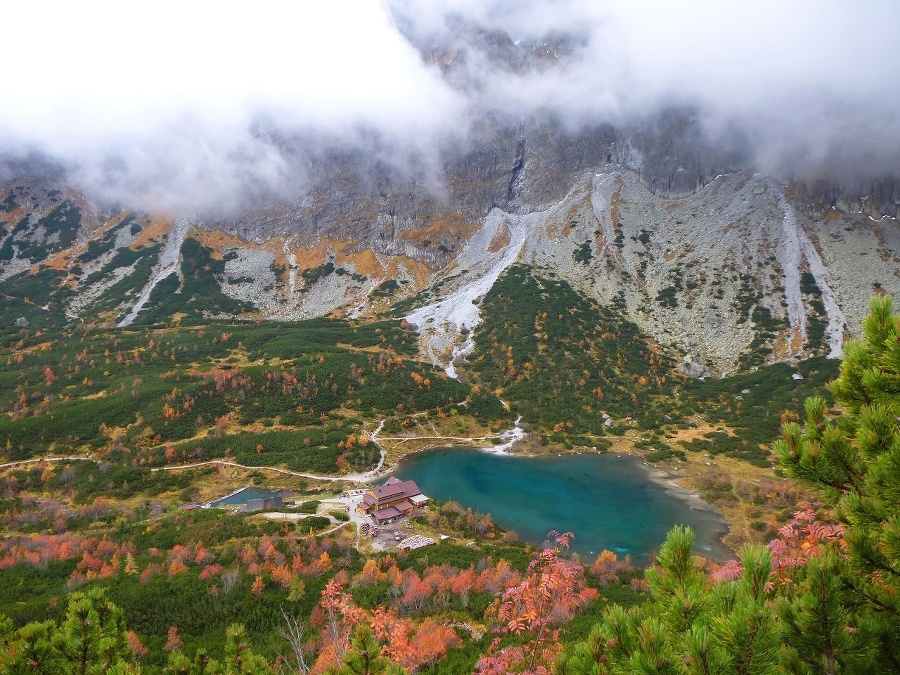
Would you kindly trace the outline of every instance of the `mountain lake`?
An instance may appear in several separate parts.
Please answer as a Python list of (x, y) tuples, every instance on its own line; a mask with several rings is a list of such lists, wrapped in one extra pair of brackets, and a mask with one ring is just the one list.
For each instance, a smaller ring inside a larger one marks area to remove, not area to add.
[(696, 536), (695, 553), (721, 562), (735, 556), (720, 540), (727, 530), (726, 521), (696, 495), (659, 476), (659, 472), (636, 457), (607, 454), (575, 454), (552, 457), (518, 457), (468, 449), (448, 448), (418, 453), (401, 460), (394, 473), (403, 480), (413, 479), (425, 494), (442, 501), (455, 500), (464, 507), (492, 515), (494, 522), (504, 529), (516, 532), (524, 541), (540, 544), (551, 530), (575, 533), (571, 549), (588, 562), (605, 549), (613, 550), (620, 558), (629, 553), (636, 565), (647, 565), (672, 527), (679, 523), (692, 527)]

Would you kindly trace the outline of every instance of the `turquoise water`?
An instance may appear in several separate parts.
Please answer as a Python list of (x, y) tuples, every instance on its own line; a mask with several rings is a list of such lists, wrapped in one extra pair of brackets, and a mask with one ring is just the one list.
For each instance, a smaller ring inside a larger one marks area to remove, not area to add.
[(453, 499), (465, 507), (491, 514), (495, 522), (505, 529), (515, 531), (525, 542), (542, 543), (550, 530), (571, 531), (576, 535), (571, 549), (587, 559), (607, 548), (621, 556), (629, 553), (637, 564), (647, 564), (674, 524), (690, 525), (697, 535), (696, 552), (722, 561), (734, 556), (719, 540), (725, 529), (725, 521), (712, 511), (690, 508), (689, 503), (649, 480), (647, 470), (639, 459), (627, 456), (587, 454), (545, 458), (510, 457), (463, 449), (443, 449), (416, 454), (400, 462), (394, 474), (401, 478), (415, 480), (425, 494), (443, 501)]
[(230, 505), (241, 505), (246, 504), (248, 500), (258, 498), (263, 498), (279, 496), (283, 492), (253, 487), (247, 487), (237, 492), (209, 503), (209, 506), (216, 507)]

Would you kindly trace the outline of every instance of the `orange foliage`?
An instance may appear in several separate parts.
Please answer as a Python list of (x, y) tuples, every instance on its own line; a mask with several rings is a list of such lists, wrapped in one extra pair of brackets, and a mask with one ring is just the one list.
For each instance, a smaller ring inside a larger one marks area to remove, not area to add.
[(590, 574), (600, 579), (602, 585), (620, 582), (619, 575), (632, 572), (634, 569), (631, 563), (630, 556), (626, 556), (623, 560), (619, 561), (615, 553), (608, 550), (603, 550), (595, 562), (590, 569)]
[(167, 651), (171, 652), (180, 650), (183, 644), (182, 640), (179, 635), (178, 627), (174, 625), (168, 629), (166, 642), (164, 648)]
[(170, 577), (187, 572), (188, 569), (184, 562), (179, 558), (175, 558), (171, 563), (169, 567), (168, 573)]
[(207, 580), (217, 574), (220, 574), (224, 569), (221, 565), (217, 564), (209, 564), (204, 567), (199, 576), (199, 580)]
[(271, 576), (273, 581), (280, 584), (285, 590), (290, 590), (294, 576), (293, 574), (287, 565), (281, 565), (270, 570)]
[(434, 664), (446, 655), (448, 649), (461, 646), (461, 641), (452, 629), (429, 618), (419, 624), (398, 616), (395, 609), (380, 607), (371, 612), (362, 609), (354, 604), (351, 596), (343, 590), (339, 578), (327, 583), (320, 604), (313, 612), (312, 624), (320, 627), (321, 641), (318, 657), (310, 673), (320, 673), (337, 664), (347, 651), (354, 628), (359, 625), (369, 625), (374, 637), (381, 645), (380, 655), (387, 658), (412, 672), (424, 665)]
[(500, 648), (500, 636), (493, 641), (489, 650), (476, 664), (476, 673), (520, 672), (525, 673), (546, 673), (562, 647), (559, 641), (559, 626), (570, 619), (576, 610), (597, 597), (597, 591), (585, 586), (583, 566), (560, 557), (560, 548), (567, 548), (572, 535), (552, 532), (550, 536), (555, 540), (555, 547), (541, 552), (530, 564), (526, 578), (520, 583), (507, 589), (486, 611), (485, 616), (496, 620), (499, 624), (497, 631), (500, 635), (514, 635), (528, 637), (524, 642)]
[(143, 571), (140, 576), (140, 582), (144, 584), (148, 583), (151, 578), (160, 571), (159, 566), (153, 564), (149, 564)]
[(131, 630), (127, 630), (126, 635), (129, 648), (137, 661), (147, 654), (147, 649), (141, 642), (137, 634)]
[(449, 649), (462, 646), (462, 641), (449, 626), (438, 623), (430, 617), (425, 619), (416, 631), (409, 644), (407, 660), (401, 659), (401, 664), (413, 671), (423, 665), (432, 666), (437, 662), (443, 659)]
[(369, 558), (364, 565), (362, 570), (356, 578), (356, 583), (360, 585), (369, 585), (385, 579), (385, 575), (380, 569), (374, 559)]

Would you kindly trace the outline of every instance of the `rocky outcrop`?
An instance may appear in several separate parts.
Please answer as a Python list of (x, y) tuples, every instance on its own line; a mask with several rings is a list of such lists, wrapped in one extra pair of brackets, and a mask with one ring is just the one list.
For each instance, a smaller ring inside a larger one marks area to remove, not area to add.
[[(517, 144), (509, 137), (509, 160), (519, 157), (519, 169), (505, 174), (484, 155), (470, 155), (473, 173), (494, 176), (481, 198), (495, 190), (499, 202), (484, 219), (445, 216), (427, 226), (399, 216), (377, 216), (373, 223), (315, 221), (314, 214), (338, 213), (341, 203), (350, 208), (358, 197), (377, 211), (381, 203), (359, 182), (302, 205), (294, 215), (282, 210), (276, 229), (289, 235), (271, 238), (264, 213), (219, 226), (245, 236), (215, 235), (215, 223), (193, 220), (189, 223), (210, 233), (200, 238), (224, 265), (216, 280), (224, 294), (255, 310), (242, 317), (293, 320), (331, 314), (366, 317), (424, 289), (408, 319), (422, 328), (424, 353), (433, 361), (449, 367), (455, 353), (461, 355), (478, 322), (478, 303), (504, 268), (517, 260), (563, 278), (589, 298), (622, 312), (664, 348), (683, 360), (683, 371), (693, 376), (723, 374), (777, 360), (838, 353), (850, 326), (859, 326), (872, 292), (900, 293), (900, 228), (895, 220), (831, 208), (818, 220), (809, 217), (808, 201), (798, 200), (796, 188), (746, 170), (718, 177), (692, 194), (674, 199), (652, 191), (641, 173), (617, 169), (579, 174), (561, 197), (544, 206), (562, 187), (551, 169), (553, 154), (529, 159), (534, 143), (560, 148), (548, 127), (539, 142), (527, 132)], [(185, 218), (174, 229), (148, 217), (125, 221), (125, 212), (94, 226), (100, 218), (84, 198), (56, 187), (17, 185), (0, 194), (7, 208), (0, 243), (10, 255), (0, 262), (0, 275), (8, 276), (50, 265), (66, 272), (67, 314), (72, 321), (102, 307), (127, 321), (133, 320), (159, 280), (172, 273), (181, 274), (180, 243), (189, 234)], [(82, 207), (84, 221), (67, 249), (57, 251), (43, 221), (64, 198)], [(103, 300), (140, 266), (149, 276), (121, 299)], [(584, 146), (580, 155), (559, 154), (560, 161), (588, 163), (597, 149)], [(161, 256), (142, 263), (141, 255)], [(406, 207), (417, 202), (407, 193)]]

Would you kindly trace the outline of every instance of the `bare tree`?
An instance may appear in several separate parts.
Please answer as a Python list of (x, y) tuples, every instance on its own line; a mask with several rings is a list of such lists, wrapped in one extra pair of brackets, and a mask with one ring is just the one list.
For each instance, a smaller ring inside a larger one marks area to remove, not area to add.
[(307, 654), (304, 641), (305, 623), (298, 617), (287, 613), (282, 606), (281, 613), (284, 619), (284, 625), (279, 629), (279, 633), (288, 643), (290, 647), (290, 652), (286, 657), (283, 653), (279, 655), (279, 671), (284, 675), (291, 673), (298, 673), (302, 675), (308, 675), (310, 668), (306, 661)]
[(226, 594), (230, 592), (240, 578), (240, 569), (236, 566), (229, 569), (222, 573), (221, 578), (222, 593)]

